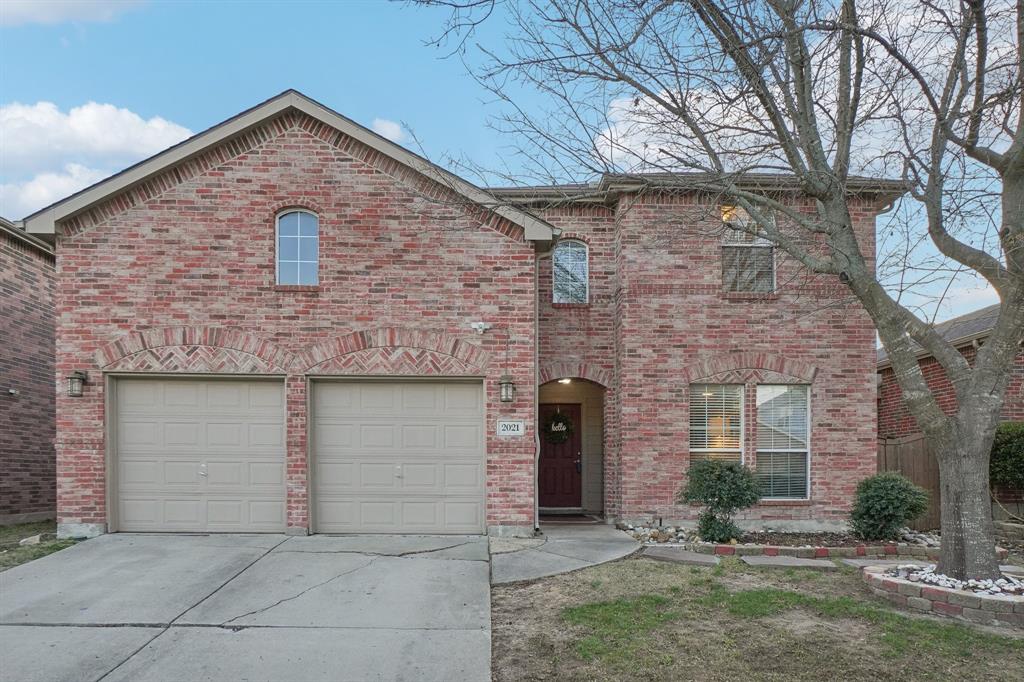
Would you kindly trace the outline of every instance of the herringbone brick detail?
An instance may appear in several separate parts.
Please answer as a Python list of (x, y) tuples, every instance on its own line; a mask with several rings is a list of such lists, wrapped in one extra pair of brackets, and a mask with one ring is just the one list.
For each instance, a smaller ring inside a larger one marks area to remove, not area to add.
[(142, 351), (125, 357), (104, 368), (109, 371), (195, 372), (204, 373), (273, 373), (281, 371), (272, 364), (254, 355), (234, 349), (205, 346), (169, 346)]
[(397, 347), (368, 349), (332, 358), (310, 369), (311, 374), (348, 375), (408, 375), (431, 376), (467, 376), (478, 375), (479, 371), (455, 357), (419, 348)]

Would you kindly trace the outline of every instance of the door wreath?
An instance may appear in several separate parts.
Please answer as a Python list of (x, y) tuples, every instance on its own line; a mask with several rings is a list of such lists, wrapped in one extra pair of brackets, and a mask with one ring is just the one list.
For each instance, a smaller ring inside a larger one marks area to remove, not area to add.
[(543, 426), (543, 434), (548, 443), (555, 444), (561, 444), (566, 442), (572, 437), (574, 430), (574, 426), (569, 416), (560, 412), (555, 412), (548, 417)]

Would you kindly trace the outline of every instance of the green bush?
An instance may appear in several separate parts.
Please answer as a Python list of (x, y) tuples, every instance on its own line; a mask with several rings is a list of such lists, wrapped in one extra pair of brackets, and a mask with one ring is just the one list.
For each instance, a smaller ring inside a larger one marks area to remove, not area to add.
[(851, 525), (856, 534), (866, 540), (886, 540), (897, 539), (899, 530), (908, 522), (926, 511), (928, 506), (928, 496), (927, 492), (896, 472), (883, 472), (862, 480), (856, 490), (856, 500), (851, 515)]
[(1006, 422), (999, 425), (996, 432), (991, 452), (990, 469), (990, 478), (991, 484), (1015, 490), (1024, 490), (1024, 422)]
[(679, 499), (683, 503), (704, 505), (698, 519), (698, 533), (703, 540), (713, 542), (726, 542), (740, 535), (740, 530), (732, 521), (732, 515), (737, 511), (752, 505), (759, 500), (759, 485), (750, 469), (738, 463), (709, 460), (698, 460), (692, 464), (689, 470), (687, 483), (680, 492)]

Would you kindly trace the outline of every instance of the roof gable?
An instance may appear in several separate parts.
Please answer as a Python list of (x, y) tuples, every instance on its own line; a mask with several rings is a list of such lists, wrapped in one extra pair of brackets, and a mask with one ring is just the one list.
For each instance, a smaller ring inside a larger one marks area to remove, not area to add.
[(289, 90), (117, 174), (26, 217), (23, 222), (27, 232), (37, 234), (55, 234), (57, 223), (84, 213), (97, 204), (140, 185), (178, 166), (186, 164), (213, 148), (245, 135), (292, 108), (348, 136), (387, 158), (441, 185), (469, 201), (522, 228), (526, 240), (547, 241), (554, 239), (558, 231), (546, 222), (523, 210), (508, 206), (483, 190), (294, 90)]

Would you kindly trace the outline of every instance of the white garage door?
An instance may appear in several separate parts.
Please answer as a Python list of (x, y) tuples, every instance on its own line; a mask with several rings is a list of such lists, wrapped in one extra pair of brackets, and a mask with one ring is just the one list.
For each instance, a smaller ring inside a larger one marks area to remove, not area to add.
[(479, 382), (379, 381), (318, 382), (313, 385), (314, 523), (317, 532), (438, 533), (480, 533), (484, 531), (484, 443), (482, 387)]
[(117, 530), (126, 531), (278, 532), (285, 529), (285, 452), (283, 391), (281, 381), (165, 379), (126, 378), (115, 381), (116, 429), (115, 439)]

